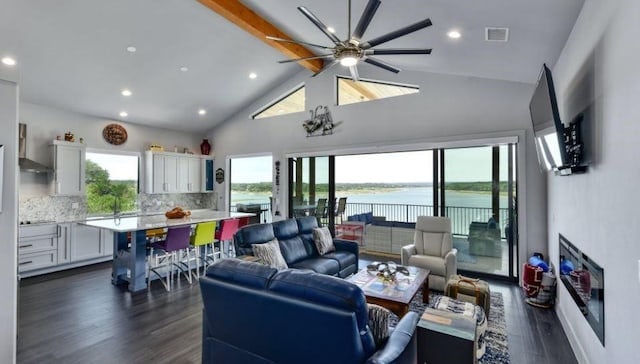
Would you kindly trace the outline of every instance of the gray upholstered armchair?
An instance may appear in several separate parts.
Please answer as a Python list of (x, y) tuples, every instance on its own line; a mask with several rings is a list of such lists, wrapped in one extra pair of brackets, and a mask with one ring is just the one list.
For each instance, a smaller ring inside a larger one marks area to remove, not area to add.
[(402, 249), (402, 264), (414, 266), (430, 270), (429, 281), (429, 288), (436, 290), (443, 291), (447, 281), (450, 276), (456, 274), (457, 270), (456, 256), (457, 250), (452, 248), (451, 222), (450, 218), (446, 217), (418, 216), (415, 228), (414, 244), (404, 246)]

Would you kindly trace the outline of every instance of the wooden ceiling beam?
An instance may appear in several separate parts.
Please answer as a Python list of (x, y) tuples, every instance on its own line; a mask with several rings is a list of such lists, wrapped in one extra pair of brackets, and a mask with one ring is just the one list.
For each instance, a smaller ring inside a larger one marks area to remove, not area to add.
[[(266, 38), (267, 35), (286, 39), (292, 39), (288, 35), (244, 5), (238, 0), (198, 0), (199, 2), (257, 38), (281, 52), (286, 56), (290, 58), (299, 58), (317, 56), (313, 52), (302, 46), (297, 44), (273, 41)], [(324, 64), (323, 60), (319, 59), (301, 61), (297, 62), (314, 73), (321, 70)]]

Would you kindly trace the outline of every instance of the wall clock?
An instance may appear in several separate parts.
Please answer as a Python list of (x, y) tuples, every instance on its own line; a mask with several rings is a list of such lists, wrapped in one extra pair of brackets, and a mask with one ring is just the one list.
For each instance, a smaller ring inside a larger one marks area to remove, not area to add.
[(103, 138), (109, 143), (115, 145), (120, 145), (126, 142), (128, 136), (126, 129), (122, 126), (118, 124), (108, 124), (103, 130)]

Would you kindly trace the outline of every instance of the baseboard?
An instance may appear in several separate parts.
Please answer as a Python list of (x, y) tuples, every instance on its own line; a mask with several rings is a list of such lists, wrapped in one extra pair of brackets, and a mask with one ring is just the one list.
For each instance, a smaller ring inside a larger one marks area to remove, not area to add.
[(572, 326), (566, 316), (563, 309), (561, 308), (559, 304), (556, 304), (556, 313), (562, 326), (566, 336), (567, 337), (576, 357), (578, 363), (592, 364), (584, 349), (580, 342), (577, 340), (577, 336)]

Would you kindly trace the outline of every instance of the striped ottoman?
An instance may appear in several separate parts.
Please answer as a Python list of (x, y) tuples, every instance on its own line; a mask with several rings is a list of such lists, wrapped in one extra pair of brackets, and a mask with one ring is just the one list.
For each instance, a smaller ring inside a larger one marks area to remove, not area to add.
[(475, 341), (476, 353), (476, 358), (479, 359), (484, 355), (486, 349), (485, 334), (487, 327), (487, 320), (484, 311), (482, 307), (471, 303), (461, 301), (445, 296), (439, 296), (434, 299), (433, 308), (442, 312), (448, 315), (454, 315), (458, 317), (463, 317), (476, 322), (476, 337)]

